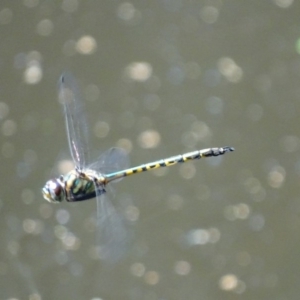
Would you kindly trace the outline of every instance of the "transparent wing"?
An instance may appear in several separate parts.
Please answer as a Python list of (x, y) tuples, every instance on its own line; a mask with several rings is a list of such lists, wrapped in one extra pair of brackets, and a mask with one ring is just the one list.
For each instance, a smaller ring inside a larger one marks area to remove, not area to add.
[(87, 158), (88, 150), (88, 136), (87, 123), (85, 117), (85, 113), (83, 108), (83, 104), (81, 100), (80, 94), (76, 80), (71, 73), (67, 72), (62, 74), (59, 83), (59, 102), (63, 105), (64, 109), (64, 113), (66, 125), (66, 130), (68, 138), (69, 146), (71, 154), (76, 166), (81, 170), (84, 169)]
[(105, 152), (98, 158), (96, 162), (92, 163), (89, 167), (89, 168), (94, 170), (103, 174), (107, 174), (126, 169), (129, 167), (129, 158), (127, 153), (124, 149), (115, 147), (111, 148)]
[(116, 263), (125, 253), (129, 243), (129, 233), (125, 226), (125, 221), (123, 216), (117, 212), (106, 194), (96, 195), (97, 201), (97, 237), (96, 241), (99, 251), (99, 257), (103, 260), (108, 263)]

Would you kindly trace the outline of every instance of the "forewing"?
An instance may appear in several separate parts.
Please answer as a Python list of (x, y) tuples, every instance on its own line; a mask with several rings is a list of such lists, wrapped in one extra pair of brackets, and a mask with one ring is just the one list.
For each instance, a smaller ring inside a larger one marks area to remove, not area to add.
[(94, 170), (103, 174), (107, 174), (123, 170), (128, 168), (129, 166), (129, 158), (127, 153), (124, 149), (115, 147), (114, 147), (112, 148), (111, 148), (105, 152), (99, 157), (97, 161), (90, 165), (89, 168)]
[(98, 247), (100, 259), (108, 263), (116, 263), (125, 253), (129, 243), (129, 233), (125, 226), (125, 222), (124, 218), (121, 214), (117, 212), (106, 194), (102, 194), (98, 193), (97, 197), (97, 237), (96, 242)]
[(71, 154), (76, 166), (81, 170), (85, 168), (88, 152), (88, 131), (86, 119), (82, 101), (79, 90), (76, 80), (70, 72), (64, 72), (61, 77), (59, 83), (59, 101), (63, 106), (66, 125), (66, 130)]

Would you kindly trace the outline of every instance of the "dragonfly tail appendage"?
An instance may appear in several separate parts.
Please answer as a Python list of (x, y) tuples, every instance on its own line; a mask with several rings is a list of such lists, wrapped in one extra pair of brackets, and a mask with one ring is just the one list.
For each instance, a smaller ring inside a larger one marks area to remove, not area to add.
[(224, 155), (225, 153), (234, 151), (235, 149), (232, 147), (224, 146), (226, 147), (216, 148), (212, 148), (204, 149), (199, 151), (202, 158), (203, 157), (208, 157)]

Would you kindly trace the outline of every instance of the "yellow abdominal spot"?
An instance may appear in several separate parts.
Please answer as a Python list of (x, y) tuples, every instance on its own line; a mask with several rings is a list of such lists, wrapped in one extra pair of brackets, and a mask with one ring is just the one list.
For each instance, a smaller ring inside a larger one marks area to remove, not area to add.
[(171, 166), (177, 163), (174, 161), (167, 161), (165, 162), (166, 166)]
[(133, 170), (132, 169), (125, 172), (127, 173), (125, 174), (129, 175), (133, 174)]
[(155, 169), (160, 167), (160, 165), (158, 164), (151, 165), (153, 164), (149, 165), (146, 165), (147, 170)]

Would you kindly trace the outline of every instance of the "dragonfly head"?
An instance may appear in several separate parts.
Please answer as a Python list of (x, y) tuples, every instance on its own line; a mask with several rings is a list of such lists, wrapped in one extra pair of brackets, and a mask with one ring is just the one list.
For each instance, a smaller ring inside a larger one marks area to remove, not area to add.
[(43, 196), (46, 200), (52, 203), (57, 203), (62, 202), (65, 198), (65, 190), (63, 184), (63, 182), (59, 179), (54, 179), (47, 181), (45, 185), (42, 190)]

